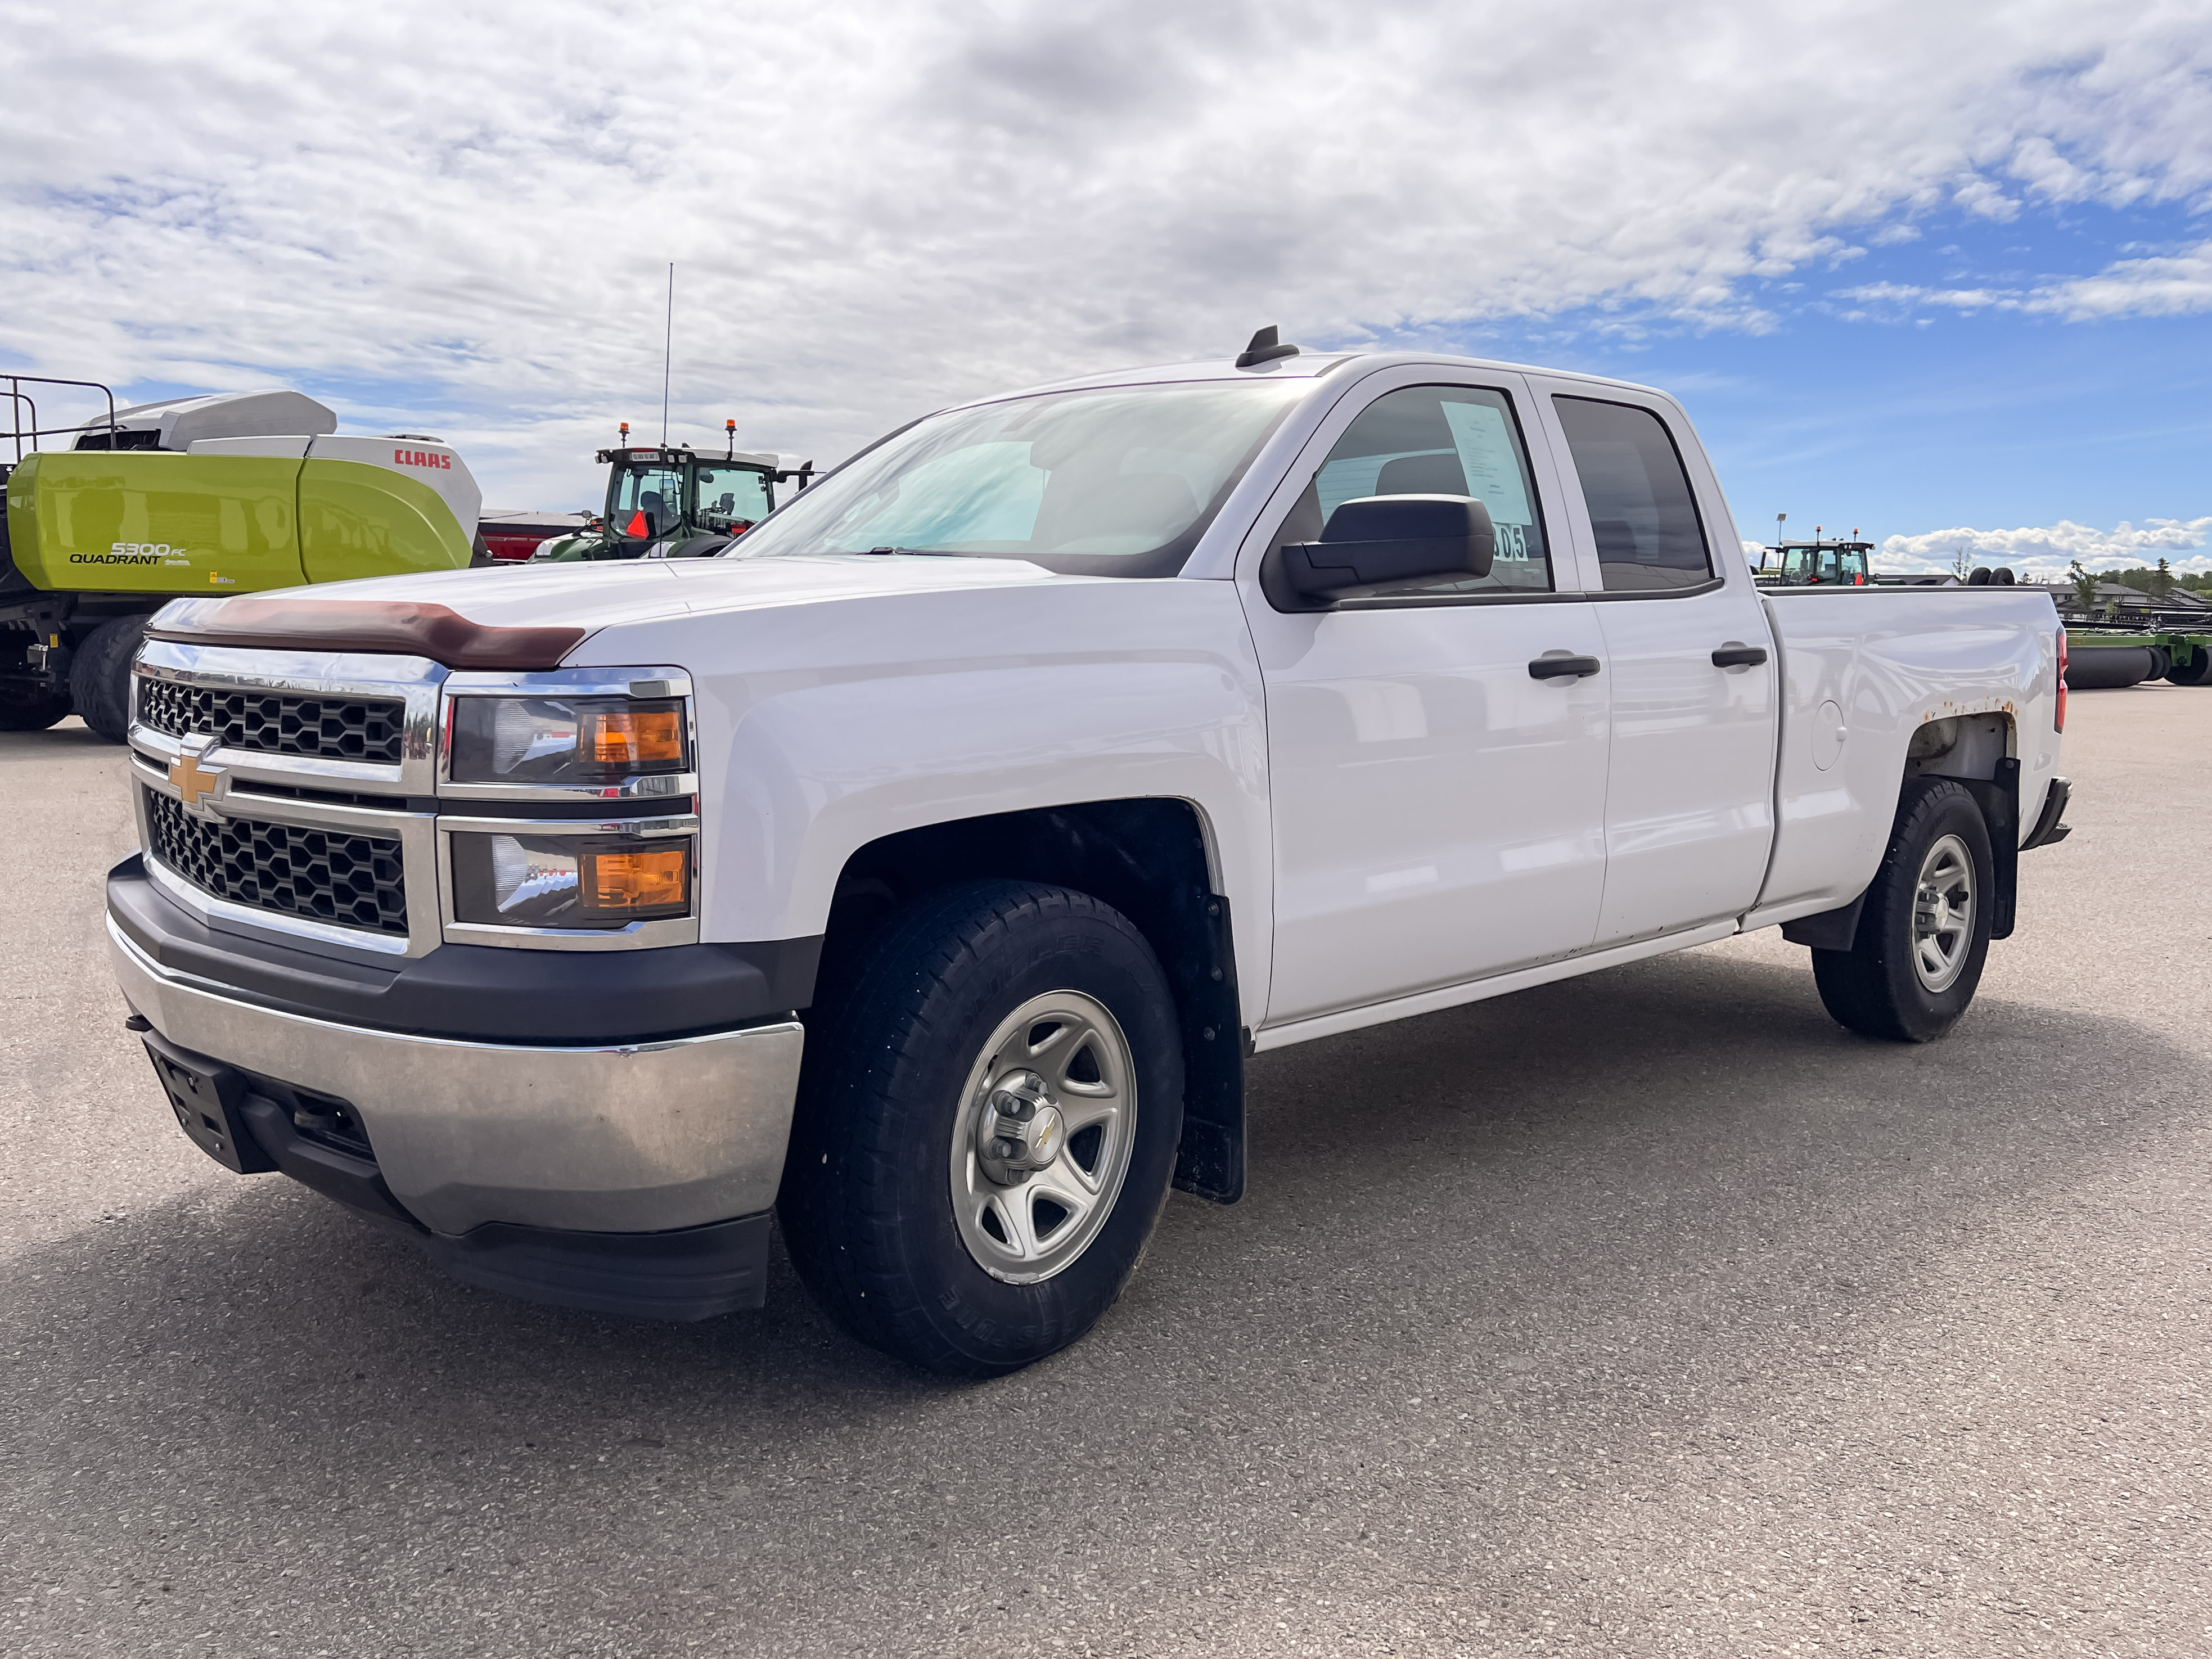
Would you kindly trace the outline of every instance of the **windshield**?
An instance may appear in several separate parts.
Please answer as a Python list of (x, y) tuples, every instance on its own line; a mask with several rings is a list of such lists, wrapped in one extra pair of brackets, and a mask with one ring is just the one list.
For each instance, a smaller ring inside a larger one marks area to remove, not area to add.
[(769, 481), (763, 473), (748, 467), (708, 465), (702, 463), (696, 470), (696, 514), (702, 529), (725, 532), (747, 528), (766, 516), (772, 504)]
[(936, 415), (896, 434), (799, 495), (727, 555), (749, 557), (816, 552), (902, 552), (1024, 559), (1062, 573), (1143, 576), (1174, 574), (1269, 432), (1311, 381), (1204, 382), (1051, 393)]
[(617, 466), (611, 479), (607, 522), (619, 536), (653, 538), (675, 529), (681, 502), (681, 473), (675, 468)]

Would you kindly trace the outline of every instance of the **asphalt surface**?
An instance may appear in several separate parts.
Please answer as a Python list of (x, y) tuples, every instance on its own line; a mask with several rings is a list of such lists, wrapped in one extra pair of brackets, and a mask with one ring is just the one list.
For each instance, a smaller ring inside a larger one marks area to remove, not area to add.
[(123, 1019), (100, 935), (99, 875), (132, 845), (118, 753), (76, 726), (0, 738), (4, 1113), (0, 1162), (0, 1651), (11, 1655), (1605, 1654), (2212, 1654), (2207, 1510), (2207, 1004), (2212, 998), (2212, 690), (2154, 686), (2074, 699), (2072, 840), (2023, 858), (2020, 933), (1993, 949), (1978, 1003), (1947, 1042), (1917, 1049), (1856, 1039), (1824, 1018), (1802, 952), (1771, 932), (1491, 1003), (1265, 1056), (1255, 1063), (1251, 1194), (1229, 1210), (1176, 1196), (1131, 1292), (1087, 1341), (1011, 1380), (957, 1387), (910, 1374), (825, 1330), (778, 1255), (766, 1310), (684, 1328), (627, 1324), (519, 1305), (444, 1280), (400, 1243), (279, 1176), (234, 1177), (183, 1140)]

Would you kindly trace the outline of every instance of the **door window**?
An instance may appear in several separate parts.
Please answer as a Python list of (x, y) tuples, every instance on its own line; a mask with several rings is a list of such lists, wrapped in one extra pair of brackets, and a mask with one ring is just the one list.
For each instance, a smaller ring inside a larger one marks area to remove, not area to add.
[(702, 464), (696, 473), (696, 509), (702, 528), (725, 532), (747, 527), (764, 517), (772, 506), (768, 477), (757, 470), (743, 467), (711, 467)]
[(682, 500), (682, 473), (668, 468), (617, 468), (612, 480), (608, 519), (618, 534), (632, 538), (657, 538), (672, 531), (676, 526)]
[(1544, 592), (1553, 586), (1540, 513), (1510, 399), (1500, 391), (1446, 386), (1417, 386), (1389, 392), (1360, 413), (1335, 445), (1285, 527), (1282, 541), (1316, 541), (1333, 512), (1346, 500), (1378, 495), (1436, 494), (1474, 497), (1486, 507), (1497, 534), (1493, 564), (1487, 577), (1407, 585), (1396, 595)]
[(1703, 585), (1713, 574), (1707, 544), (1686, 475), (1670, 434), (1656, 414), (1642, 407), (1559, 395), (1553, 399), (1583, 489), (1607, 591), (1651, 590)]

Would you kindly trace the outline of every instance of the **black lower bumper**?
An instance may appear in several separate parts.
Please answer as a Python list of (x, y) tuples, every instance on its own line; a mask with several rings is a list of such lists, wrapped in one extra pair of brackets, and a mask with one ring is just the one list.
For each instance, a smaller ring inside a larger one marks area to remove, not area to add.
[(770, 1224), (766, 1212), (665, 1232), (603, 1233), (492, 1222), (457, 1236), (434, 1233), (409, 1212), (386, 1186), (367, 1136), (347, 1103), (180, 1048), (149, 1030), (139, 1032), (182, 1129), (210, 1155), (242, 1175), (279, 1171), (409, 1237), (443, 1270), (461, 1281), (523, 1299), (607, 1315), (690, 1322), (763, 1304)]

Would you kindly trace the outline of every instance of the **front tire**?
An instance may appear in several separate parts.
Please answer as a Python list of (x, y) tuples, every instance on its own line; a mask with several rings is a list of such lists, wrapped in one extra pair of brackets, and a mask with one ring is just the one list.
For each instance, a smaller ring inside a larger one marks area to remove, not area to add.
[(1183, 1065), (1174, 995), (1150, 944), (1119, 912), (1084, 893), (1030, 882), (966, 882), (922, 898), (887, 919), (823, 1000), (812, 1020), (778, 1214), (795, 1267), (824, 1310), (859, 1340), (917, 1365), (949, 1375), (984, 1376), (1016, 1370), (1076, 1341), (1111, 1307), (1137, 1264), (1164, 1202), (1182, 1131)]
[(145, 614), (110, 618), (95, 628), (78, 648), (70, 665), (70, 687), (75, 708), (90, 730), (111, 742), (122, 743), (127, 736), (132, 666), (150, 620)]
[(1838, 1023), (1865, 1036), (1896, 1042), (1926, 1042), (1942, 1036), (1970, 1006), (1983, 970), (1993, 921), (1994, 864), (1986, 823), (1973, 796), (1956, 780), (1923, 777), (1906, 780), (1887, 851), (1863, 903), (1852, 950), (1812, 951), (1816, 983), (1825, 1007)]

